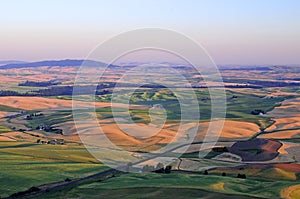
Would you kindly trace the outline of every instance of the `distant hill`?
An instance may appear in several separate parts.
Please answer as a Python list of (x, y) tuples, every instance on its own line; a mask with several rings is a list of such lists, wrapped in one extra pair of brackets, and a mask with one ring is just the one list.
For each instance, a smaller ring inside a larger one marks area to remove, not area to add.
[[(68, 66), (77, 67), (81, 66), (84, 61), (85, 66), (98, 67), (103, 67), (107, 65), (105, 63), (91, 60), (77, 60), (67, 59), (65, 60), (51, 60), (35, 62), (31, 62), (9, 63), (2, 65), (0, 63), (0, 69), (22, 68), (32, 68), (44, 66), (55, 66), (66, 67)], [(137, 64), (127, 65), (109, 65), (110, 70), (111, 69), (117, 68), (129, 69), (141, 65), (136, 63)], [(161, 66), (170, 67), (180, 69), (185, 69), (191, 67), (182, 65), (166, 63), (160, 63)]]
[(63, 67), (70, 66), (81, 66), (83, 62), (84, 62), (86, 66), (105, 66), (105, 64), (104, 63), (90, 60), (73, 60), (67, 59), (65, 60), (59, 60), (41, 61), (37, 62), (21, 63), (11, 63), (0, 66), (0, 69), (22, 68), (29, 68), (45, 66), (59, 66)]
[(233, 65), (222, 65), (218, 66), (220, 70), (269, 70), (267, 71), (272, 70), (272, 66), (249, 66)]
[(0, 67), (1, 65), (16, 64), (22, 64), (27, 63), (23, 61), (9, 60), (3, 60), (5, 61), (0, 61)]
[(280, 69), (292, 69), (299, 68), (300, 66), (300, 64), (289, 64), (285, 65), (248, 65), (250, 66), (244, 65), (220, 65), (218, 66), (220, 70), (253, 70), (270, 71), (275, 69), (273, 68)]

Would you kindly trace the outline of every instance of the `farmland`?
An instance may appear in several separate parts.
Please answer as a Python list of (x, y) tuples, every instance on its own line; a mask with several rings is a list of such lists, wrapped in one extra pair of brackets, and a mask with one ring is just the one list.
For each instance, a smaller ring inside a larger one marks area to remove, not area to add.
[(61, 146), (41, 145), (25, 142), (1, 142), (0, 151), (1, 163), (0, 170), (1, 176), (0, 181), (1, 185), (0, 187), (1, 197), (6, 197), (21, 190), (25, 190), (32, 186), (60, 181), (63, 181), (68, 178), (72, 179), (87, 175), (90, 175), (108, 168), (103, 165), (98, 163), (93, 157), (88, 154), (84, 147), (77, 146)]
[[(172, 172), (168, 174), (159, 174), (143, 172), (139, 174), (122, 173), (105, 179), (94, 179), (69, 186), (58, 191), (54, 190), (27, 197), (50, 198), (97, 198), (101, 197), (114, 198), (126, 195), (130, 198), (153, 198), (159, 196), (163, 198), (172, 198), (175, 194), (179, 198), (192, 198), (206, 196), (228, 198), (277, 198), (284, 197), (297, 198), (298, 190), (297, 185), (300, 177), (299, 154), (300, 127), (299, 122), (299, 87), (281, 83), (274, 87), (267, 82), (280, 81), (279, 69), (272, 67), (273, 75), (265, 78), (263, 70), (249, 72), (248, 70), (239, 71), (240, 79), (235, 78), (237, 70), (221, 70), (225, 80), (226, 117), (211, 122), (211, 97), (208, 88), (194, 86), (193, 90), (197, 98), (190, 102), (200, 108), (199, 120), (189, 117), (181, 123), (180, 103), (177, 98), (193, 98), (187, 87), (176, 88), (180, 96), (174, 95), (171, 89), (158, 87), (138, 87), (131, 97), (126, 91), (130, 89), (128, 82), (123, 82), (122, 94), (114, 96), (117, 103), (111, 104), (113, 87), (107, 87), (95, 96), (83, 94), (76, 96), (77, 103), (81, 109), (81, 119), (88, 119), (92, 112), (91, 107), (95, 105), (95, 111), (98, 121), (109, 140), (122, 149), (130, 151), (133, 161), (143, 160), (150, 155), (157, 156), (156, 151), (172, 142), (188, 138), (187, 131), (199, 125), (191, 145), (180, 146), (159, 156), (172, 159)], [(93, 140), (99, 131), (86, 124), (75, 124), (73, 118), (72, 95), (35, 96), (31, 93), (48, 87), (72, 86), (76, 73), (76, 67), (66, 66), (60, 68), (56, 66), (43, 66), (36, 68), (23, 68), (1, 69), (0, 74), (3, 78), (9, 75), (9, 82), (0, 86), (2, 91), (14, 91), (15, 96), (0, 96), (0, 186), (1, 198), (34, 187), (51, 187), (51, 184), (79, 179), (110, 169), (91, 155), (82, 143), (82, 139), (87, 138)], [(209, 138), (217, 142), (214, 146), (202, 149), (210, 125), (218, 126), (220, 122), (225, 123), (219, 136)], [(107, 70), (100, 84), (110, 85), (123, 75), (125, 68), (115, 68)], [(166, 114), (166, 120), (161, 129), (154, 125), (143, 131), (139, 130), (152, 122), (153, 116), (161, 116), (164, 110)], [(146, 165), (159, 163), (159, 157), (142, 163)], [(286, 70), (286, 78), (295, 78), (294, 71)], [(122, 118), (128, 113), (136, 125), (130, 123)], [(240, 86), (250, 79), (264, 79), (264, 81), (249, 81), (250, 86)], [(59, 85), (46, 85), (57, 78), (61, 81)], [(20, 86), (30, 80), (30, 85), (43, 85), (42, 87)], [(194, 83), (200, 80), (195, 76), (189, 74)], [(129, 97), (131, 107), (126, 110), (126, 101)], [(192, 112), (194, 106), (187, 106), (187, 111)], [(246, 179), (238, 178), (238, 174), (245, 175)], [(178, 133), (180, 126), (185, 131)], [(21, 96), (25, 92), (30, 96)], [(194, 70), (186, 72), (193, 74)]]

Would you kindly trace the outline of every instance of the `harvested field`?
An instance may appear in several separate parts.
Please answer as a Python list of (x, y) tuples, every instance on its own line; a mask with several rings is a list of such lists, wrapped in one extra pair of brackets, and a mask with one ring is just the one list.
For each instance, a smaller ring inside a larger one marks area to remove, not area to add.
[[(13, 96), (11, 97), (0, 97), (0, 105), (3, 105), (15, 108), (27, 110), (39, 110), (48, 109), (46, 110), (53, 109), (64, 109), (68, 108), (68, 109), (72, 108), (72, 100), (64, 100), (47, 98), (39, 97), (25, 97)], [(97, 102), (94, 103), (90, 102), (76, 102), (76, 104), (81, 107), (79, 108), (89, 107), (95, 104), (97, 108), (103, 107), (107, 107), (111, 106), (111, 103)], [(126, 107), (126, 105), (122, 104), (114, 104), (114, 106), (119, 107)]]
[(9, 137), (2, 134), (0, 136), (0, 141), (17, 141), (13, 138)]
[[(259, 126), (253, 123), (249, 122), (233, 121), (229, 120), (225, 120), (224, 123), (220, 137), (222, 139), (234, 139), (232, 140), (239, 139), (246, 139), (251, 137), (260, 131)], [(194, 141), (196, 142), (201, 141), (203, 141), (204, 137), (207, 133), (210, 124), (214, 127), (219, 126), (223, 123), (219, 121), (213, 121), (212, 123), (210, 122), (203, 122), (199, 123), (199, 127), (197, 135)], [(177, 125), (175, 126), (170, 126), (170, 130), (171, 129), (175, 131), (178, 131), (178, 127)], [(189, 125), (193, 125), (191, 122)], [(214, 133), (216, 132), (213, 133), (216, 135), (218, 135)], [(214, 137), (214, 135), (211, 136)]]
[(263, 134), (258, 136), (259, 138), (270, 139), (282, 139), (299, 138), (300, 136), (300, 130), (285, 130), (283, 131), (276, 132), (265, 134)]
[(292, 129), (299, 128), (300, 130), (300, 114), (292, 117), (284, 118), (279, 118), (275, 119), (275, 123), (270, 127), (266, 129), (266, 131), (281, 130), (288, 129)]
[(281, 191), (281, 197), (285, 198), (286, 199), (296, 199), (300, 198), (300, 185), (293, 185), (295, 186), (291, 186)]

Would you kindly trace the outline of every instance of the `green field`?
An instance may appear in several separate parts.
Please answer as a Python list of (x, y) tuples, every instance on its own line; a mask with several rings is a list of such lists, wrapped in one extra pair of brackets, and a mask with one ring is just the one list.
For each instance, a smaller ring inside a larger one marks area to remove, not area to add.
[(104, 198), (113, 198), (113, 199), (117, 198), (136, 199), (136, 198), (143, 199), (155, 198), (170, 199), (174, 198), (179, 199), (213, 198), (232, 199), (258, 199), (258, 197), (245, 196), (220, 193), (216, 192), (212, 192), (199, 189), (179, 188), (164, 188), (158, 187), (152, 188), (146, 187), (148, 188), (138, 188), (138, 190), (135, 188), (108, 189), (99, 189), (97, 190), (89, 188), (81, 188), (77, 190), (73, 190), (65, 194), (63, 193), (52, 193), (39, 196), (39, 198), (50, 198), (50, 197), (54, 198), (63, 199), (67, 197), (72, 198), (89, 198), (93, 199)]
[(39, 145), (30, 143), (12, 142), (1, 142), (0, 149), (0, 197), (6, 197), (17, 192), (26, 190), (31, 187), (54, 182), (63, 181), (67, 178), (72, 179), (83, 177), (97, 173), (108, 169), (92, 157), (91, 157), (84, 147), (78, 146)]
[[(291, 98), (291, 96), (285, 96), (270, 98), (264, 97), (270, 92), (258, 90), (253, 90), (253, 93), (241, 92), (230, 90), (226, 90), (226, 103), (227, 109), (226, 114), (226, 118), (234, 120), (239, 120), (251, 122), (258, 124), (263, 129), (272, 123), (269, 118), (253, 115), (250, 112), (256, 109), (260, 109), (266, 112), (270, 111), (273, 109), (286, 99)], [(164, 89), (155, 89), (151, 90), (147, 89), (138, 89), (130, 98), (130, 103), (151, 106), (157, 104), (161, 104), (167, 112), (167, 122), (177, 121), (181, 119), (180, 105), (175, 95), (168, 90)], [(195, 89), (195, 93), (198, 101), (200, 113), (200, 120), (204, 121), (211, 119), (211, 105), (210, 100), (205, 100), (210, 97), (209, 93), (207, 89)], [(141, 123), (149, 123), (149, 116), (148, 118), (149, 110), (147, 109), (132, 109), (131, 112), (132, 119), (136, 122)], [(102, 110), (97, 111), (103, 113), (99, 115), (101, 119), (112, 118), (112, 116), (110, 108), (106, 108)], [(104, 95), (95, 96), (95, 100), (101, 102), (110, 102), (111, 98), (111, 94)], [(118, 102), (126, 102), (125, 99), (129, 98), (126, 88), (123, 94), (116, 95), (115, 100)], [(92, 97), (83, 95), (75, 98), (84, 101), (92, 101)], [(183, 90), (178, 93), (183, 97), (191, 98), (190, 93)], [(73, 98), (69, 96), (59, 96), (58, 99), (70, 100)], [(194, 106), (189, 106), (186, 111), (193, 111)], [(190, 103), (193, 104), (192, 100)], [(125, 110), (120, 110), (121, 112)]]
[[(77, 186), (66, 192), (62, 190), (56, 191), (51, 191), (48, 193), (43, 194), (38, 198), (101, 198), (99, 197), (112, 198), (120, 197), (127, 198), (153, 198), (162, 196), (162, 198), (177, 198), (177, 193), (179, 198), (202, 198), (202, 196), (216, 198), (279, 198), (281, 189), (293, 185), (297, 184), (297, 182), (281, 181), (274, 181), (259, 179), (239, 179), (231, 177), (226, 177), (213, 175), (189, 174), (163, 174), (145, 173), (143, 174), (125, 174), (111, 178), (102, 182), (96, 182)], [(223, 187), (216, 185), (224, 183)], [(167, 191), (163, 193), (165, 189)]]

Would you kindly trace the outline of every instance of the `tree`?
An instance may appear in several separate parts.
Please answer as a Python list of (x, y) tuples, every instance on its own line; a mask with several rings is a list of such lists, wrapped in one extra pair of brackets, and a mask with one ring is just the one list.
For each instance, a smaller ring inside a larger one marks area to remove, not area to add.
[(172, 166), (168, 165), (167, 167), (166, 165), (165, 172), (166, 173), (171, 173)]
[(237, 176), (237, 178), (246, 179), (246, 175), (244, 174), (240, 174), (240, 172)]

